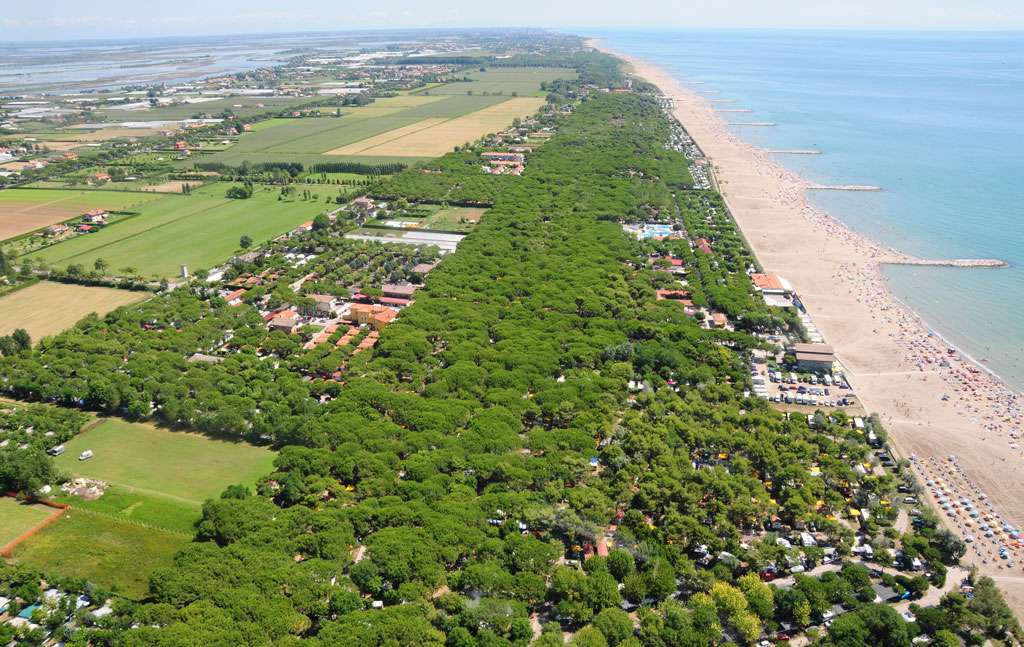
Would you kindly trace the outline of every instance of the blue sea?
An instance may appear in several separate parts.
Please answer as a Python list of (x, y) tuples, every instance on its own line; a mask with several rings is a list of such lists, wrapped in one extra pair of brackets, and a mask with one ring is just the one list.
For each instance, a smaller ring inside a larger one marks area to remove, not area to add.
[(779, 156), (777, 160), (809, 180), (821, 183), (878, 185), (886, 189), (879, 193), (812, 192), (811, 200), (852, 228), (884, 244), (924, 258), (1001, 258), (1012, 265), (1008, 269), (886, 268), (890, 289), (937, 331), (1018, 389), (1024, 389), (1024, 33), (801, 31), (586, 31), (610, 48), (654, 63), (691, 88), (710, 97), (736, 100), (722, 108), (751, 108), (741, 121), (776, 122), (776, 128), (733, 127), (736, 133), (755, 145), (774, 150), (817, 149), (825, 154), (814, 156)]

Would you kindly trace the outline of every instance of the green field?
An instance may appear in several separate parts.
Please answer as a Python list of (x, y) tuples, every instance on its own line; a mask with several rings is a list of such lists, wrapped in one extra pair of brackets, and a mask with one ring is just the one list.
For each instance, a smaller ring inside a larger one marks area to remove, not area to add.
[(104, 108), (96, 112), (109, 121), (150, 121), (187, 119), (201, 113), (205, 113), (216, 116), (224, 110), (230, 110), (239, 117), (247, 117), (301, 105), (313, 101), (316, 97), (272, 97), (233, 96), (199, 103), (165, 106), (143, 110), (124, 110), (113, 108)]
[(558, 79), (575, 79), (577, 75), (574, 70), (565, 68), (489, 68), (484, 72), (475, 70), (466, 74), (473, 81), (459, 81), (424, 90), (431, 95), (464, 95), (470, 91), (476, 96), (484, 93), (510, 95), (515, 92), (518, 96), (545, 96), (545, 92), (540, 89), (540, 84)]
[(60, 222), (74, 218), (91, 209), (104, 209), (110, 211), (133, 210), (142, 205), (156, 200), (158, 196), (143, 193), (101, 192), (82, 190), (40, 189), (17, 189), (0, 190), (0, 240), (15, 237)]
[(343, 117), (319, 117), (271, 120), (241, 136), (237, 144), (226, 151), (203, 157), (203, 161), (212, 161), (236, 165), (246, 160), (251, 162), (293, 160), (311, 164), (311, 158), (322, 161), (358, 160), (358, 156), (322, 156), (328, 151), (431, 118), (456, 118), (502, 102), (510, 96), (463, 96), (425, 97), (397, 97), (379, 100), (370, 106), (342, 109)]
[(177, 275), (181, 264), (187, 264), (190, 269), (208, 268), (224, 261), (237, 251), (240, 235), (249, 235), (256, 244), (276, 237), (331, 207), (323, 201), (331, 193), (328, 187), (318, 187), (320, 201), (278, 200), (278, 189), (259, 186), (251, 199), (235, 200), (225, 198), (228, 183), (215, 183), (196, 190), (190, 195), (166, 195), (139, 208), (140, 215), (122, 221), (91, 234), (79, 236), (31, 254), (28, 258), (44, 261), (61, 269), (74, 262), (90, 270), (97, 258), (103, 258), (114, 272), (131, 266), (142, 276), (158, 275), (166, 278)]
[(15, 539), (41, 522), (56, 510), (40, 505), (27, 505), (19, 502), (14, 498), (3, 496), (0, 500), (0, 548)]
[[(77, 476), (99, 479), (122, 487), (126, 491), (192, 505), (197, 510), (206, 499), (216, 497), (230, 484), (253, 485), (261, 477), (271, 472), (275, 454), (271, 450), (246, 443), (217, 440), (198, 434), (165, 430), (149, 424), (131, 423), (117, 419), (106, 419), (97, 426), (65, 443), (66, 452), (55, 460), (59, 468)], [(94, 452), (93, 459), (78, 461), (79, 454), (87, 448)]]
[(113, 588), (123, 596), (135, 599), (144, 597), (148, 589), (148, 578), (155, 568), (170, 564), (175, 553), (191, 539), (188, 535), (152, 529), (83, 510), (71, 509), (59, 520), (19, 546), (14, 553), (13, 560), (33, 566), (45, 572), (58, 573), (67, 577), (80, 577), (100, 585)]

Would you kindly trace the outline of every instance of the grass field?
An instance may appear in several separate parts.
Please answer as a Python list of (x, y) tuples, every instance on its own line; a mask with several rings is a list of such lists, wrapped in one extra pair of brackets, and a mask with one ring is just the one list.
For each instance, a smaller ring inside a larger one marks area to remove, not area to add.
[(44, 337), (56, 334), (68, 328), (88, 314), (94, 312), (102, 316), (118, 307), (137, 302), (149, 296), (147, 292), (137, 292), (101, 287), (90, 287), (43, 281), (16, 291), (0, 298), (0, 336), (9, 334), (18, 328), (26, 329), (34, 342)]
[(431, 95), (462, 95), (470, 91), (476, 94), (482, 94), (486, 92), (491, 94), (500, 93), (508, 96), (514, 93), (521, 97), (543, 97), (546, 93), (540, 89), (540, 84), (558, 79), (575, 79), (577, 75), (574, 70), (566, 68), (488, 68), (485, 72), (473, 71), (465, 75), (474, 80), (454, 82), (425, 90)]
[(41, 522), (54, 512), (53, 508), (40, 505), (29, 505), (21, 503), (12, 497), (1, 496), (0, 501), (0, 548), (12, 541)]
[[(545, 103), (543, 98), (521, 97), (510, 99), (457, 118), (429, 123), (419, 122), (423, 126), (398, 135), (402, 129), (390, 131), (384, 135), (331, 151), (331, 154), (349, 154), (391, 156), (436, 157), (451, 151), (453, 147), (472, 141), (484, 135), (498, 131), (510, 125), (514, 119), (531, 115)], [(369, 147), (364, 146), (368, 142), (372, 143)]]
[(329, 207), (323, 200), (328, 194), (328, 187), (320, 187), (321, 201), (277, 200), (278, 190), (259, 186), (251, 199), (233, 200), (225, 197), (227, 183), (213, 183), (195, 191), (190, 195), (166, 195), (140, 208), (140, 214), (91, 234), (79, 236), (28, 255), (34, 260), (41, 260), (62, 268), (73, 262), (91, 268), (97, 258), (103, 258), (113, 271), (131, 266), (144, 276), (156, 275), (167, 277), (176, 276), (182, 263), (191, 269), (208, 268), (224, 261), (237, 251), (240, 235), (249, 235), (257, 244), (277, 236), (312, 218)]
[(155, 568), (170, 564), (174, 554), (191, 539), (188, 535), (153, 529), (84, 510), (70, 509), (61, 519), (20, 545), (14, 552), (13, 559), (45, 571), (69, 577), (80, 577), (100, 585), (114, 588), (125, 597), (139, 599), (147, 593), (149, 576)]
[[(193, 505), (197, 510), (206, 499), (218, 496), (226, 486), (233, 484), (253, 485), (259, 478), (271, 472), (275, 455), (273, 451), (245, 443), (216, 440), (199, 434), (171, 431), (148, 424), (126, 422), (118, 419), (106, 419), (96, 426), (65, 443), (66, 452), (54, 460), (58, 467), (74, 475), (98, 479), (123, 487), (126, 491)], [(84, 462), (76, 458), (86, 449), (94, 451), (94, 457)]]
[(88, 210), (99, 208), (111, 211), (131, 210), (154, 200), (157, 196), (132, 193), (102, 192), (52, 189), (9, 189), (0, 192), (0, 240), (7, 239), (76, 217)]

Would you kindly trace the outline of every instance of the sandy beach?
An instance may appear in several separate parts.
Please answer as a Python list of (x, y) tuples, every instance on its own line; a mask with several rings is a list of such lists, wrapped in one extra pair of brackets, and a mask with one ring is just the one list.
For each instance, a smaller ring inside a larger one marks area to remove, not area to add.
[[(793, 285), (820, 331), (834, 348), (849, 380), (867, 411), (879, 413), (899, 454), (912, 459), (922, 484), (942, 476), (944, 486), (937, 493), (957, 501), (964, 497), (981, 505), (997, 526), (1005, 521), (1019, 528), (1024, 526), (1024, 498), (1017, 489), (1024, 474), (1024, 451), (1021, 446), (1023, 398), (959, 352), (950, 352), (949, 345), (887, 291), (880, 264), (910, 260), (903, 253), (877, 245), (811, 205), (806, 196), (811, 184), (783, 167), (768, 153), (754, 147), (733, 134), (718, 113), (729, 106), (716, 94), (714, 101), (687, 88), (660, 69), (644, 61), (612, 52), (630, 63), (637, 75), (651, 82), (674, 101), (674, 114), (712, 163), (721, 190), (737, 222), (766, 271), (781, 275)], [(1024, 616), (1024, 551), (1005, 535), (985, 538), (959, 508), (941, 515), (952, 530), (976, 537), (965, 559), (996, 579), (1020, 618)], [(1012, 550), (1013, 569), (998, 554), (999, 544)]]

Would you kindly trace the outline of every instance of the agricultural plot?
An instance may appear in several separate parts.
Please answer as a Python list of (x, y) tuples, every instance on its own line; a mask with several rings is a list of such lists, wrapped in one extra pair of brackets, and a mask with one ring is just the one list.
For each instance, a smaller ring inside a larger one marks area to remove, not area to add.
[(453, 147), (475, 140), (482, 136), (502, 129), (512, 123), (513, 119), (531, 115), (544, 104), (544, 98), (510, 98), (500, 103), (457, 118), (435, 122), (392, 138), (393, 131), (371, 141), (372, 145), (365, 147), (363, 141), (330, 152), (331, 154), (354, 155), (429, 157), (437, 157), (451, 151)]
[(101, 316), (119, 307), (137, 302), (147, 297), (148, 293), (101, 287), (91, 287), (58, 283), (44, 281), (19, 290), (0, 298), (0, 312), (4, 313), (0, 320), (0, 336), (9, 334), (19, 328), (24, 328), (30, 335), (33, 341), (56, 334), (70, 327), (89, 313), (95, 313)]
[(156, 196), (134, 193), (79, 191), (52, 189), (10, 189), (0, 192), (0, 240), (11, 238), (76, 217), (91, 209), (103, 209), (109, 211), (120, 211), (131, 210), (154, 200)]
[(56, 522), (19, 545), (13, 553), (13, 559), (44, 571), (70, 577), (79, 577), (103, 586), (114, 588), (120, 594), (133, 599), (143, 598), (148, 590), (148, 578), (154, 569), (170, 564), (175, 553), (192, 539), (190, 535), (151, 528), (85, 510), (72, 509)]
[[(367, 106), (342, 109), (342, 117), (329, 116), (297, 119), (278, 119), (239, 138), (238, 143), (228, 150), (202, 159), (236, 165), (244, 161), (252, 162), (292, 160), (310, 164), (319, 161), (337, 161), (337, 157), (325, 156), (325, 153), (430, 120), (434, 124), (468, 115), (506, 101), (509, 97), (489, 96), (420, 96), (410, 95), (381, 99)], [(360, 155), (378, 158), (392, 158), (410, 156), (407, 152), (400, 155), (374, 153), (360, 153)]]
[(506, 96), (515, 94), (521, 97), (542, 97), (546, 95), (540, 88), (541, 83), (553, 81), (557, 79), (574, 79), (578, 76), (574, 70), (566, 68), (490, 68), (483, 72), (477, 70), (466, 74), (473, 81), (461, 81), (450, 83), (423, 91), (433, 95), (461, 95), (470, 92), (474, 94), (502, 94)]
[[(256, 244), (271, 239), (312, 218), (328, 206), (322, 201), (292, 199), (279, 201), (277, 188), (258, 187), (250, 199), (236, 200), (226, 198), (227, 183), (215, 183), (194, 191), (189, 195), (166, 195), (140, 209), (140, 214), (87, 235), (82, 235), (31, 254), (29, 258), (62, 268), (74, 263), (89, 269), (101, 257), (114, 272), (130, 267), (142, 276), (175, 277), (183, 263), (191, 269), (208, 268), (225, 260), (237, 251), (240, 237), (248, 234)], [(322, 188), (324, 199), (328, 188)]]
[(0, 548), (16, 539), (43, 521), (53, 513), (54, 509), (41, 505), (35, 505), (22, 503), (11, 497), (1, 496), (0, 501)]

